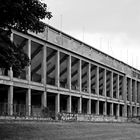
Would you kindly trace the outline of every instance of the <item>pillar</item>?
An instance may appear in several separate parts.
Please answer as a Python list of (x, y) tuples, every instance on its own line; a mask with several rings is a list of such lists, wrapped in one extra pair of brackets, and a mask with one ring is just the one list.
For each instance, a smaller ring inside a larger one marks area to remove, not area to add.
[(91, 99), (88, 99), (87, 108), (87, 113), (90, 114), (91, 114)]
[(138, 87), (138, 82), (136, 80), (136, 100), (135, 100), (137, 104), (138, 102), (138, 97), (139, 99), (138, 94), (139, 96)]
[(79, 64), (78, 75), (79, 75), (78, 78), (79, 91), (81, 92), (82, 88), (81, 90), (81, 68), (82, 70), (81, 64), (81, 60), (79, 60)]
[[(13, 74), (12, 67), (10, 67), (9, 74), (10, 80), (13, 81)], [(13, 33), (11, 33), (10, 40), (13, 41), (14, 40), (13, 35)]]
[(110, 83), (111, 81), (110, 86), (110, 97), (113, 98), (113, 72), (111, 70), (111, 79)]
[(8, 90), (8, 113), (9, 115), (13, 115), (13, 85), (10, 85), (9, 89)]
[(116, 113), (119, 118), (120, 114), (120, 104), (118, 104), (117, 107), (117, 113)]
[(96, 114), (99, 115), (99, 100), (97, 100), (96, 105)]
[(67, 112), (71, 113), (71, 110), (72, 106), (71, 105), (72, 103), (71, 99), (71, 95), (70, 95), (67, 100)]
[(43, 48), (43, 54), (42, 67), (42, 74), (41, 79), (42, 77), (42, 82), (44, 85), (45, 87), (46, 85), (46, 80), (47, 82), (46, 77), (46, 71), (47, 73), (46, 64), (46, 49), (47, 51), (46, 47), (48, 47), (44, 45)]
[(104, 95), (106, 98), (106, 68), (104, 71), (103, 83), (103, 87)]
[(27, 116), (31, 116), (31, 90), (30, 87), (26, 93), (26, 112)]
[(137, 81), (135, 79), (135, 116), (137, 116)]
[(137, 116), (139, 116), (139, 107), (137, 105)]
[(42, 104), (41, 102), (42, 106), (43, 107), (47, 107), (47, 92), (45, 90), (42, 94), (41, 99)]
[(133, 116), (132, 105), (131, 103), (130, 106), (130, 116)]
[(11, 81), (13, 81), (13, 73), (12, 68), (11, 66), (9, 72), (8, 70), (8, 74), (9, 76)]
[(99, 95), (99, 67), (97, 65), (96, 74), (96, 89), (95, 90), (98, 97)]
[(137, 81), (135, 79), (135, 103), (137, 103)]
[(78, 113), (82, 113), (82, 97), (80, 97), (78, 101)]
[(137, 116), (137, 105), (135, 105), (135, 116)]
[(88, 93), (91, 94), (91, 64), (89, 62), (88, 67)]
[(132, 79), (130, 79), (130, 82), (128, 86), (129, 86), (128, 90), (129, 90), (128, 92), (129, 96), (128, 94), (130, 103), (132, 102)]
[(111, 104), (111, 116), (113, 116), (114, 115), (113, 110), (113, 108), (114, 104), (112, 102)]
[(126, 117), (127, 117), (127, 79), (125, 74), (123, 77), (123, 88), (122, 92), (123, 90), (122, 94), (124, 102), (125, 103), (123, 109), (124, 107), (123, 112), (123, 116)]
[(137, 85), (137, 103), (140, 103), (140, 82), (138, 82)]
[(132, 113), (132, 79), (130, 79), (130, 83), (129, 86), (130, 86), (129, 90), (129, 94), (130, 106), (130, 116), (134, 115)]
[(103, 114), (104, 115), (106, 116), (107, 114), (107, 102), (105, 101), (104, 103)]
[(58, 93), (55, 98), (55, 113), (59, 113), (60, 111), (60, 94)]
[(119, 89), (119, 74), (117, 74), (117, 92), (116, 90), (117, 94), (116, 92), (117, 96), (117, 100), (118, 98), (120, 101)]
[(68, 63), (67, 68), (68, 66), (68, 74), (67, 78), (68, 80), (68, 89), (71, 90), (71, 55), (69, 55)]
[[(27, 69), (26, 78), (28, 81), (29, 83), (31, 80), (31, 65), (29, 65)], [(28, 56), (31, 61), (31, 40), (29, 38), (28, 43)]]
[(60, 76), (59, 78), (60, 70), (60, 53), (58, 49), (57, 54), (56, 65), (56, 69), (55, 73), (56, 71), (55, 76), (55, 84), (58, 88), (60, 85)]
[[(122, 116), (125, 117), (126, 117), (127, 114), (125, 112), (125, 105), (122, 105)], [(127, 109), (127, 108), (126, 107), (126, 109)]]

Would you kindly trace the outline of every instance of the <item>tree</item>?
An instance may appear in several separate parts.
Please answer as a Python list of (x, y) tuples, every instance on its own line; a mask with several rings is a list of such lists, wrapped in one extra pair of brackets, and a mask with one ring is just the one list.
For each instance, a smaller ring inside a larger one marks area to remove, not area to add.
[(13, 28), (20, 31), (27, 33), (29, 30), (36, 33), (45, 31), (44, 30), (46, 25), (41, 20), (45, 18), (46, 18), (50, 19), (52, 16), (51, 12), (48, 12), (47, 9), (47, 5), (38, 0), (0, 0), (0, 47), (0, 68), (4, 68), (7, 70), (9, 70), (11, 66), (13, 70), (16, 74), (17, 75), (19, 75), (24, 68), (30, 64), (30, 61), (26, 53), (24, 53), (23, 48), (24, 47), (18, 46), (13, 42), (10, 39), (11, 29)]

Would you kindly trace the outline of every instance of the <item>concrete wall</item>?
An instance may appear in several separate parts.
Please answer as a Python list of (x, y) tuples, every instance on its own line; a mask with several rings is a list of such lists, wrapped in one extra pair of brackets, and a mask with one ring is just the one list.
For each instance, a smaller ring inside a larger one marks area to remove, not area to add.
[[(95, 61), (96, 62), (112, 68), (121, 72), (124, 73), (129, 76), (140, 80), (140, 71), (112, 57), (107, 54), (104, 53), (96, 49), (92, 46), (88, 45), (83, 42), (76, 39), (54, 28), (48, 25), (44, 33), (41, 33), (36, 36), (42, 39), (57, 45), (63, 48), (78, 54), (82, 56)], [(32, 32), (31, 34), (33, 34)]]
[(122, 117), (108, 116), (103, 116), (92, 114), (78, 114), (66, 113), (62, 112), (64, 113), (58, 113), (57, 116), (57, 120), (68, 121), (83, 121), (98, 122), (127, 122), (127, 118), (126, 117)]

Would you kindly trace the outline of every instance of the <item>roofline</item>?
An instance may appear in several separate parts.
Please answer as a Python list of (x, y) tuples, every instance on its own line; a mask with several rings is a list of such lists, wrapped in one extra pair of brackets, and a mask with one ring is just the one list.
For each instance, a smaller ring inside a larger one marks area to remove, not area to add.
[(113, 59), (131, 68), (140, 72), (140, 70), (135, 68), (134, 67), (130, 65), (125, 63), (125, 62), (122, 61), (117, 59), (118, 58), (115, 58), (108, 54), (99, 50), (92, 46), (74, 37), (70, 35), (69, 35), (66, 33), (58, 29), (57, 29), (54, 27), (48, 24), (46, 24), (48, 27), (53, 29), (56, 30), (56, 31), (61, 33), (69, 37), (70, 38), (71, 38), (77, 41), (82, 44), (87, 46), (92, 49), (93, 49), (99, 53), (100, 53), (109, 57), (112, 59)]
[[(92, 49), (98, 52), (99, 53), (100, 53), (112, 59), (117, 61), (122, 64), (127, 66), (132, 69), (139, 72), (140, 74), (140, 70), (135, 68), (134, 67), (130, 65), (125, 63), (125, 62), (122, 61), (117, 59), (118, 58), (115, 58), (108, 54), (99, 50), (92, 46), (74, 37), (58, 29), (57, 29), (54, 27), (50, 25), (45, 23), (47, 27), (48, 27), (56, 31), (57, 32), (58, 32), (74, 40), (80, 43), (81, 44), (85, 45), (91, 49)], [(43, 41), (45, 40), (43, 39), (42, 39), (36, 36), (29, 33), (26, 33), (13, 28), (15, 30), (24, 33), (22, 34), (26, 34), (34, 37)], [(50, 41), (46, 40), (44, 41), (48, 41), (48, 42)]]

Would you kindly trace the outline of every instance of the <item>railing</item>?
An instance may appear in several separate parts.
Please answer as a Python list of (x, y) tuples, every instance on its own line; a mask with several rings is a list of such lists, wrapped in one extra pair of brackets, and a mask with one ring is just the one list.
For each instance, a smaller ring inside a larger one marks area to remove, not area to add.
[[(23, 118), (28, 119), (26, 118), (41, 119), (53, 120), (70, 121), (91, 121), (95, 122), (100, 121), (126, 121), (127, 119), (128, 118), (124, 117), (108, 116), (92, 114), (74, 113), (65, 112), (55, 113), (55, 111), (49, 110), (49, 108), (48, 107), (44, 107), (32, 105), (31, 108), (31, 112), (30, 116), (27, 115), (28, 113), (29, 106), (27, 106), (23, 104), (14, 104), (11, 106), (10, 106), (6, 103), (0, 103), (0, 116), (4, 117), (14, 117), (15, 119), (19, 118)], [(13, 114), (14, 115), (10, 116), (8, 112), (10, 111), (7, 109), (12, 107), (13, 109)], [(130, 119), (128, 120), (139, 120), (140, 118), (140, 116), (138, 116)]]
[(13, 115), (16, 116), (26, 116), (26, 105), (20, 104), (14, 104), (13, 107)]
[[(10, 108), (12, 108), (13, 112), (12, 116), (16, 117), (14, 118), (19, 117), (28, 117), (28, 112), (29, 106), (27, 106), (24, 104), (18, 104), (8, 105), (8, 103), (0, 103), (0, 116), (11, 116), (9, 112), (10, 112)], [(29, 108), (31, 108), (31, 112), (30, 117), (42, 118), (46, 118), (55, 119), (55, 115), (54, 111), (50, 111), (49, 108), (47, 111), (47, 108), (44, 108), (38, 105), (33, 105)]]
[(0, 114), (1, 116), (5, 116), (8, 115), (8, 104), (6, 103), (0, 103)]

